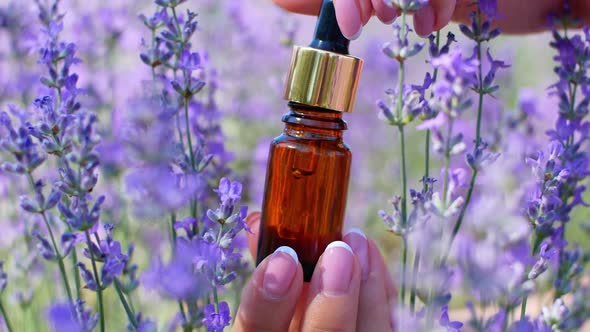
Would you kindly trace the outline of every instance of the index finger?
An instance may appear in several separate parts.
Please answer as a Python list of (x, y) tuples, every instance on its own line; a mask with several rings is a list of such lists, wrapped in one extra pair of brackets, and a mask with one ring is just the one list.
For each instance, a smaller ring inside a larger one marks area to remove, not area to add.
[(273, 0), (274, 3), (283, 8), (289, 11), (301, 14), (312, 15), (318, 15), (320, 10), (321, 0)]
[[(548, 18), (550, 14), (556, 14), (561, 12), (563, 8), (563, 0), (539, 0), (529, 1), (497, 0), (499, 17), (494, 19), (492, 23), (502, 29), (503, 32), (513, 34), (538, 32), (549, 29)], [(469, 15), (475, 8), (470, 0), (459, 0), (453, 15), (453, 20), (468, 24), (470, 20)], [(590, 0), (571, 1), (571, 9), (574, 16), (579, 16), (587, 24), (589, 21)]]

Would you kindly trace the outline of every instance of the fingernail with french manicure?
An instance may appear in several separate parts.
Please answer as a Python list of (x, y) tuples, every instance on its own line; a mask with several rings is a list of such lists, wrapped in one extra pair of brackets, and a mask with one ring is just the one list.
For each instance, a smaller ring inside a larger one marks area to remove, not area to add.
[(270, 258), (263, 277), (263, 289), (266, 296), (272, 299), (278, 299), (282, 298), (287, 294), (290, 287), (297, 272), (297, 267), (299, 263), (297, 254), (291, 247), (283, 246), (275, 250), (275, 251)]
[(350, 228), (344, 235), (344, 241), (351, 247), (359, 262), (361, 269), (361, 278), (364, 282), (368, 277), (370, 269), (369, 260), (369, 256), (368, 243), (366, 235), (358, 228)]
[(346, 243), (342, 241), (336, 241), (329, 244), (323, 254), (321, 260), (322, 280), (322, 292), (328, 295), (339, 295), (346, 294), (349, 290), (353, 275), (354, 254), (352, 248)]

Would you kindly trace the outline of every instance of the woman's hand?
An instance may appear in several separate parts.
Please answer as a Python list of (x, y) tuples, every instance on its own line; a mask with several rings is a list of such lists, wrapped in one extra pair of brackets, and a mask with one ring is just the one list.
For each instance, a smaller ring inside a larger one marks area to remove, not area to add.
[[(549, 28), (547, 18), (549, 14), (560, 12), (565, 0), (497, 0), (500, 18), (494, 22), (506, 33), (524, 33), (541, 31)], [(334, 0), (337, 18), (343, 34), (350, 39), (354, 39), (359, 36), (363, 26), (368, 22), (372, 15), (376, 15), (383, 23), (390, 23), (397, 17), (398, 11), (385, 5), (384, 0)], [(414, 16), (414, 28), (419, 35), (424, 36), (442, 28), (449, 23), (451, 19), (462, 22), (469, 22), (469, 13), (473, 11), (473, 0), (431, 0), (429, 4), (416, 12)], [(290, 11), (304, 14), (317, 15), (321, 4), (322, 0), (272, 0), (278, 5)], [(579, 17), (586, 23), (590, 23), (590, 0), (572, 0), (571, 4), (572, 12)], [(480, 0), (491, 2), (496, 0)]]
[[(243, 291), (241, 304), (236, 317), (236, 322), (232, 331), (250, 331), (254, 332), (269, 331), (393, 331), (390, 315), (391, 304), (396, 298), (396, 292), (391, 278), (385, 266), (384, 261), (375, 243), (358, 230), (351, 230), (344, 237), (344, 242), (337, 241), (331, 244), (322, 255), (317, 265), (310, 283), (304, 285), (302, 268), (297, 259), (296, 253), (288, 247), (282, 247), (263, 261), (256, 269)], [(254, 257), (258, 234), (260, 214), (252, 214), (248, 219), (254, 234), (249, 235), (249, 245)]]

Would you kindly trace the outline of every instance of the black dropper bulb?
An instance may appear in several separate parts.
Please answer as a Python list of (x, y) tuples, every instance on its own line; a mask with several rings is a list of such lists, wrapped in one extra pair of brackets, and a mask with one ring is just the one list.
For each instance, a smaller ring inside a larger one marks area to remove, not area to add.
[(314, 37), (309, 46), (313, 48), (324, 50), (341, 54), (348, 55), (349, 40), (342, 34), (337, 22), (333, 0), (323, 0), (322, 4), (316, 25)]

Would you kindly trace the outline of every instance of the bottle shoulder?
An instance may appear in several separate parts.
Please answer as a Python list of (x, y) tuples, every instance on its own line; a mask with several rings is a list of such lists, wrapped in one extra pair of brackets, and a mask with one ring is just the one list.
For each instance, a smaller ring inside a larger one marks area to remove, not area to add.
[(343, 153), (350, 154), (351, 150), (350, 146), (341, 139), (336, 140), (332, 140), (312, 139), (293, 136), (286, 133), (282, 133), (282, 134), (274, 138), (271, 144), (271, 148), (280, 148), (303, 149), (309, 149), (316, 148), (341, 152)]

